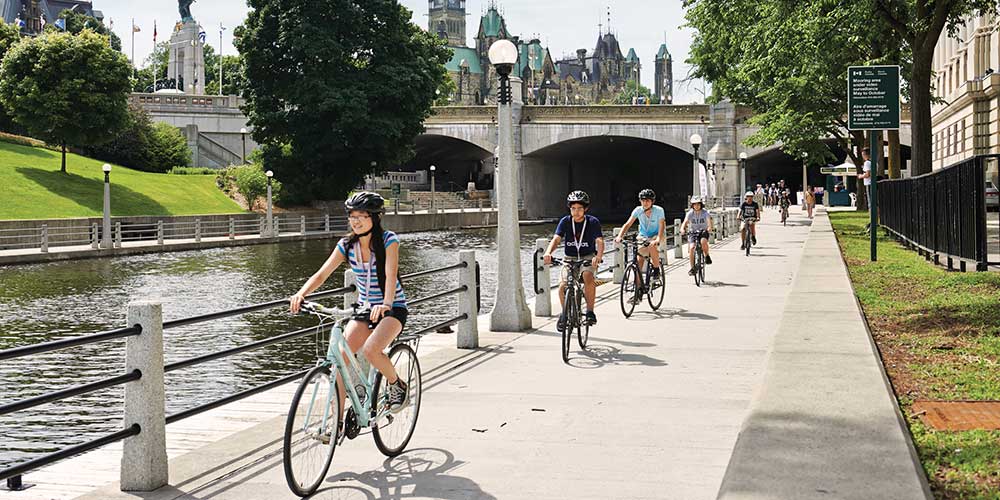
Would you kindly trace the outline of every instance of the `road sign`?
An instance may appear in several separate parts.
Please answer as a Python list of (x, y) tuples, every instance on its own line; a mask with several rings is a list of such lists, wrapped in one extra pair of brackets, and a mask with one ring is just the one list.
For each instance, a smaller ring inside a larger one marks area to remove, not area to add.
[(397, 183), (392, 183), (391, 186), (392, 196), (395, 197), (399, 197), (401, 193), (401, 185)]
[(848, 70), (848, 129), (853, 130), (898, 130), (900, 126), (900, 66), (851, 66)]

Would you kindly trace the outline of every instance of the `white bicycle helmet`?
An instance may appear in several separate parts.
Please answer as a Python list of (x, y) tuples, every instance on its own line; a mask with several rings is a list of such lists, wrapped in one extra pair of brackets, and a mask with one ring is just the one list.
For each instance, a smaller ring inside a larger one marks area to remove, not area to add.
[(751, 191), (747, 191), (744, 196), (747, 197), (751, 197), (755, 196), (753, 192)]
[(701, 197), (699, 196), (692, 196), (689, 203), (691, 205), (693, 205), (697, 203), (704, 205), (704, 203)]

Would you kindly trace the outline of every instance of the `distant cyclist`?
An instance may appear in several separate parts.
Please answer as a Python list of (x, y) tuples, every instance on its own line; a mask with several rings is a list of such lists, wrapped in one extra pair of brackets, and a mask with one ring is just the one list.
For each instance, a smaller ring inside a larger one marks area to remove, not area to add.
[(701, 244), (705, 260), (705, 264), (712, 264), (712, 260), (709, 254), (709, 250), (708, 237), (714, 226), (711, 213), (704, 208), (704, 204), (700, 196), (692, 196), (690, 202), (691, 209), (687, 211), (681, 227), (681, 233), (688, 233), (688, 240), (690, 252), (690, 269), (689, 274), (693, 276), (697, 271), (695, 268), (695, 245)]
[(779, 205), (782, 216), (783, 222), (789, 216), (788, 210), (791, 205), (790, 192), (787, 188), (782, 190), (779, 196)]
[(741, 222), (741, 250), (746, 248), (747, 231), (749, 230), (749, 236), (753, 244), (757, 245), (756, 234), (756, 222), (760, 220), (762, 215), (762, 211), (760, 206), (754, 199), (754, 193), (749, 191), (745, 193), (744, 201), (739, 208), (739, 215)]
[[(552, 253), (561, 241), (565, 241), (564, 253), (568, 257), (591, 258), (591, 268), (583, 268), (584, 294), (587, 306), (586, 319), (590, 325), (598, 322), (594, 312), (596, 291), (595, 273), (603, 257), (604, 243), (600, 222), (596, 217), (586, 214), (590, 204), (590, 198), (587, 193), (578, 190), (570, 193), (566, 202), (571, 214), (562, 218), (544, 255), (544, 262), (550, 266), (552, 262)], [(569, 266), (563, 266), (559, 291), (560, 302), (563, 307), (557, 323), (557, 331), (562, 332), (566, 327), (565, 298), (565, 289), (568, 280)]]
[(639, 255), (638, 260), (640, 270), (644, 265), (644, 258), (648, 256), (651, 260), (653, 278), (660, 277), (660, 261), (658, 253), (658, 246), (665, 238), (665, 213), (663, 208), (654, 204), (656, 196), (652, 189), (643, 189), (639, 194), (640, 205), (635, 208), (626, 222), (621, 228), (619, 235), (615, 239), (616, 243), (620, 243), (633, 224), (638, 220), (639, 224), (638, 234), (641, 238), (648, 239), (649, 245), (640, 247), (638, 251)]

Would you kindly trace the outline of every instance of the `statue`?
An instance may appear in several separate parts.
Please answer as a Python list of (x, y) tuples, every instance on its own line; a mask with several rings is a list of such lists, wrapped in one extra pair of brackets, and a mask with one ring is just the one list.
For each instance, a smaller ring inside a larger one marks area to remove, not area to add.
[(195, 0), (178, 0), (179, 12), (181, 16), (182, 22), (186, 23), (194, 20), (191, 13), (190, 6)]

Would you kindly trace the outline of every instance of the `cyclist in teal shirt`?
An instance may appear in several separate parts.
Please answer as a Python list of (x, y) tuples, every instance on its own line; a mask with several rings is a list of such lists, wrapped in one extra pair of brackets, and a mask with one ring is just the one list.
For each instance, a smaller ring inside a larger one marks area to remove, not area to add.
[(649, 240), (649, 245), (640, 247), (638, 251), (639, 255), (638, 260), (641, 270), (644, 265), (644, 258), (648, 256), (651, 260), (653, 277), (657, 279), (660, 275), (660, 259), (658, 253), (658, 246), (665, 238), (665, 213), (662, 207), (654, 204), (656, 195), (652, 189), (643, 189), (639, 194), (640, 205), (633, 210), (628, 220), (622, 227), (619, 234), (615, 239), (616, 243), (620, 243), (623, 237), (635, 222), (639, 222), (638, 232), (641, 239)]

